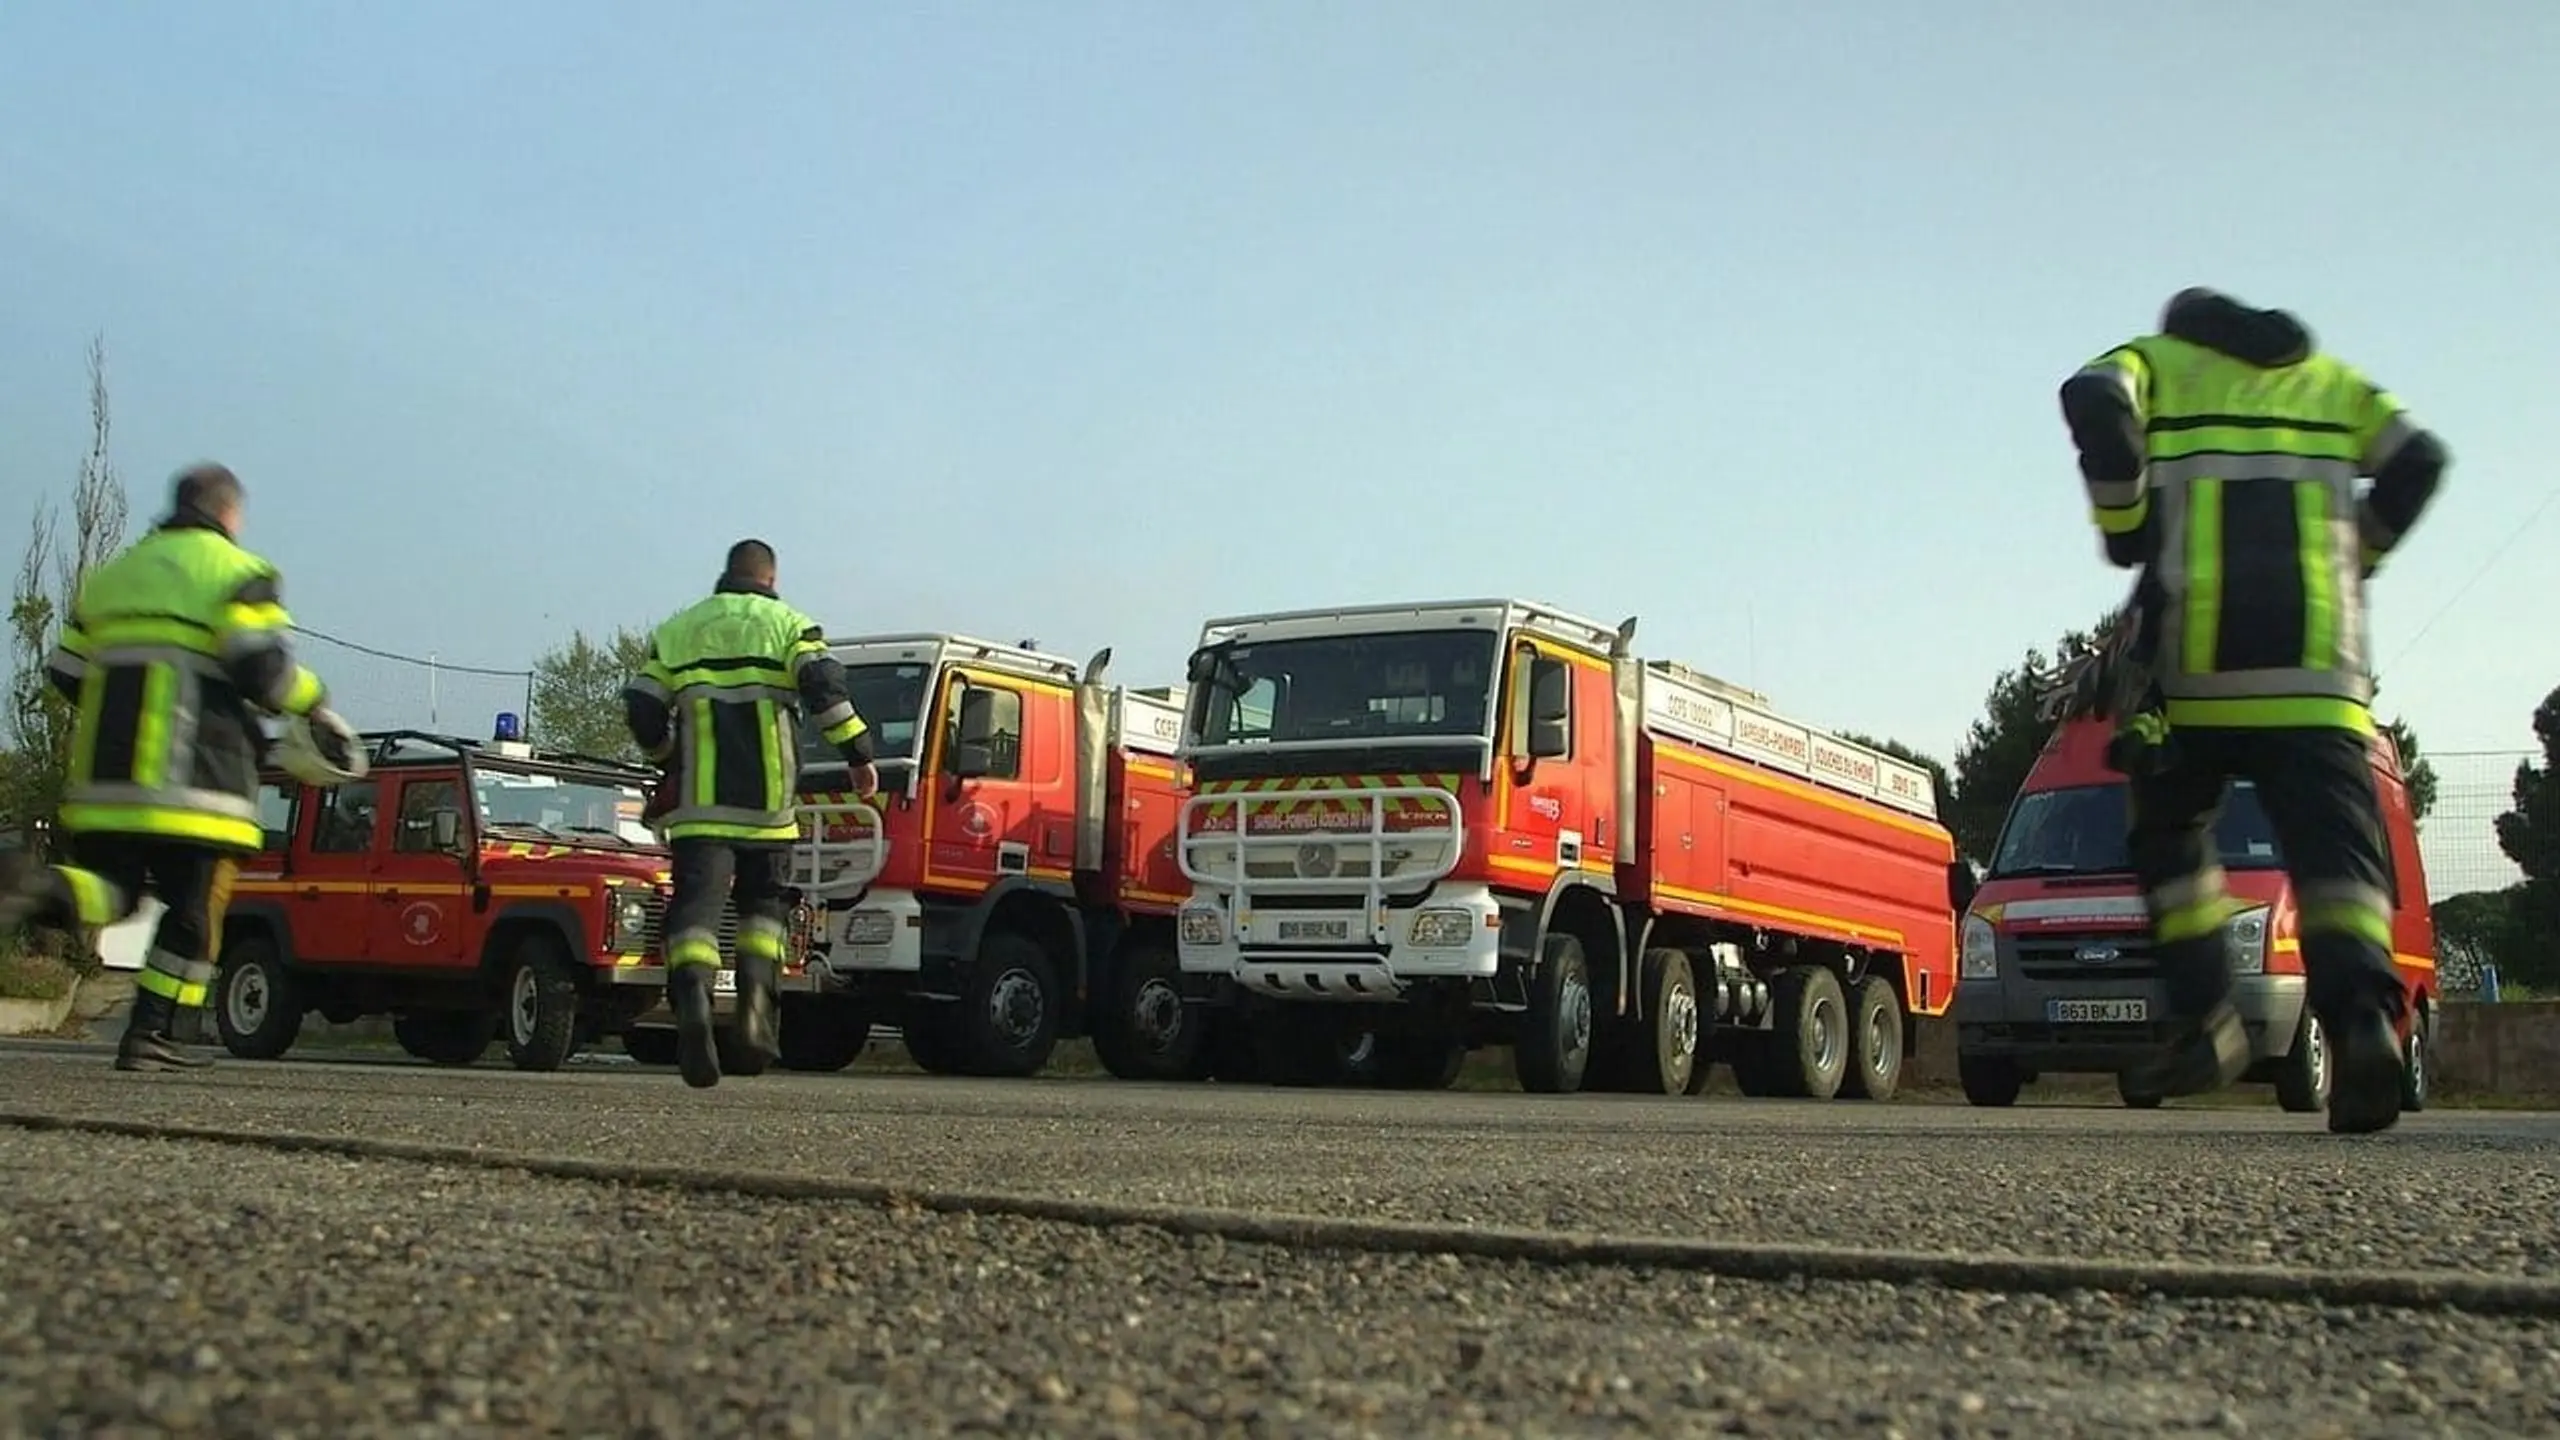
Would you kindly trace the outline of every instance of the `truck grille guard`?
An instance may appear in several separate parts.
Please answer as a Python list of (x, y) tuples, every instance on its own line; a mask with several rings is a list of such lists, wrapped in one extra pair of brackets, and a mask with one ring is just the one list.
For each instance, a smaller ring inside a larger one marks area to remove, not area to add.
[[(1389, 892), (1422, 889), (1452, 874), (1463, 856), (1463, 813), (1457, 794), (1442, 786), (1345, 786), (1310, 789), (1214, 792), (1187, 797), (1179, 813), (1176, 852), (1181, 872), (1196, 885), (1231, 894), (1238, 931), (1257, 894), (1336, 895), (1358, 894), (1375, 944), (1388, 944), (1387, 899)], [(1286, 811), (1302, 805), (1351, 806), (1367, 823), (1361, 828), (1319, 827), (1253, 832), (1254, 815)], [(1404, 869), (1390, 847), (1439, 843), (1438, 860)], [(1233, 833), (1205, 832), (1198, 827), (1201, 814), (1232, 808), (1235, 816)], [(1195, 860), (1196, 850), (1228, 856), (1233, 870), (1223, 875), (1202, 868)], [(1403, 809), (1399, 828), (1387, 828), (1392, 803), (1426, 801), (1426, 816)]]
[[(889, 848), (883, 817), (877, 807), (862, 800), (822, 803), (803, 802), (797, 806), (801, 835), (790, 848), (786, 884), (797, 889), (805, 899), (819, 902), (858, 897), (884, 870)], [(850, 839), (833, 838), (831, 832), (850, 825), (858, 832)]]

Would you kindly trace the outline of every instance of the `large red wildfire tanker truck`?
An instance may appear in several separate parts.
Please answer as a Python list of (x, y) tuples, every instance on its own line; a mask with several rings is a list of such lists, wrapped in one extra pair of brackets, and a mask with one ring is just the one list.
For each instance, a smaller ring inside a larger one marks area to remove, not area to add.
[(1242, 1006), (1266, 1079), (1318, 1083), (1365, 1034), (1387, 1085), (1446, 1086), (1471, 1047), (1509, 1044), (1523, 1089), (1696, 1093), (1714, 1061), (1729, 1062), (1745, 1094), (1886, 1097), (1896, 1087), (1915, 1016), (1944, 1014), (1954, 993), (1958, 861), (1925, 771), (1775, 714), (1762, 697), (1676, 664), (1630, 654), (1634, 620), (1613, 629), (1535, 603), (1480, 600), (1259, 615), (1210, 621), (1192, 660), (1182, 750), (1195, 784), (1182, 806), (1178, 858), (1193, 890), (1178, 914), (1178, 955), (1191, 1002)]

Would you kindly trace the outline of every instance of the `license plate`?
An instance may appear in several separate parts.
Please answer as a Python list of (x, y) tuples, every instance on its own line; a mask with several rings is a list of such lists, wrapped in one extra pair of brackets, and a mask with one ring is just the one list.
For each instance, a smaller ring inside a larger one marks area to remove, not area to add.
[(713, 979), (713, 990), (715, 994), (734, 994), (736, 990), (736, 976), (734, 971), (725, 969), (715, 971)]
[(2140, 998), (2117, 999), (2055, 999), (2047, 1002), (2048, 1021), (2055, 1023), (2087, 1023), (2112, 1024), (2145, 1022), (2148, 1018), (2147, 1000)]
[(1346, 919), (1280, 919), (1276, 926), (1278, 940), (1285, 942), (1344, 942), (1350, 938), (1350, 922)]

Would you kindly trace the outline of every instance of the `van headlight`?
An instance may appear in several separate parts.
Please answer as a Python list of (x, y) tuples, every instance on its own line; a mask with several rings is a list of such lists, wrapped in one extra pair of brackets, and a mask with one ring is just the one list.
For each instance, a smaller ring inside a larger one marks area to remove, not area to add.
[(1479, 925), (1475, 913), (1464, 909), (1440, 908), (1420, 910), (1413, 919), (1410, 932), (1411, 944), (1417, 948), (1436, 949), (1465, 948)]
[(1990, 980), (1998, 977), (1996, 934), (1991, 924), (1977, 915), (1967, 914), (1961, 927), (1960, 980)]
[(2264, 973), (2268, 934), (2269, 912), (2266, 907), (2257, 907), (2236, 914), (2225, 926), (2226, 946), (2231, 970), (2237, 975), (2256, 975)]
[(1179, 937), (1183, 944), (1195, 946), (1215, 946), (1223, 944), (1227, 937), (1224, 912), (1211, 905), (1194, 905), (1182, 909), (1179, 920)]

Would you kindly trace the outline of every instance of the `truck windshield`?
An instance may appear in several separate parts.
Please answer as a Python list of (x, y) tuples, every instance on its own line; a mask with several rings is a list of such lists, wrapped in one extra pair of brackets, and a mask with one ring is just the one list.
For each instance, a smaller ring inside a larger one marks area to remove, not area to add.
[[(1991, 877), (2120, 873), (2130, 870), (2126, 847), (2126, 787), (2120, 782), (2022, 793), (2016, 801), (2000, 838), (1990, 871)], [(2268, 869), (2282, 865), (2273, 831), (2251, 784), (2243, 780), (2232, 786), (2214, 832), (2221, 863), (2228, 869)]]
[(476, 770), (472, 787), (482, 828), (537, 832), (568, 841), (609, 841), (630, 845), (655, 845), (655, 838), (641, 820), (646, 797), (642, 789), (552, 776)]
[[(924, 664), (872, 664), (846, 667), (846, 677), (856, 711), (868, 725), (878, 760), (901, 760), (914, 758), (917, 733), (932, 675), (932, 667)], [(803, 764), (840, 764), (834, 747), (804, 714), (800, 728), (799, 749)]]
[(1202, 655), (1200, 668), (1209, 678), (1199, 683), (1192, 724), (1199, 744), (1219, 746), (1483, 736), (1487, 733), (1496, 637), (1483, 631), (1443, 631), (1314, 637), (1213, 647)]

